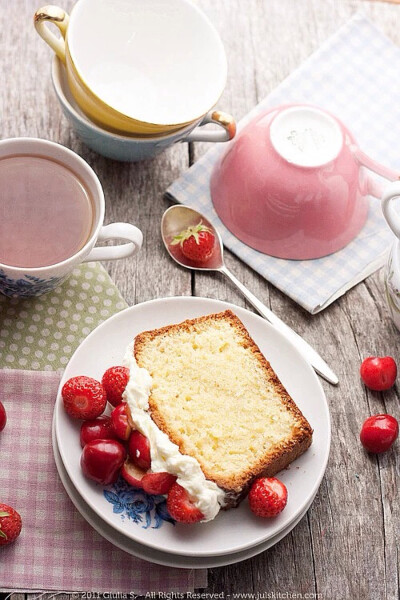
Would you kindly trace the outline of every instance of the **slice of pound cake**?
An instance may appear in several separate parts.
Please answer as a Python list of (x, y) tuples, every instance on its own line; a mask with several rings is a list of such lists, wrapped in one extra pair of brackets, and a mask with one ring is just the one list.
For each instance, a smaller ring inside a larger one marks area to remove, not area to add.
[[(132, 356), (125, 361), (130, 367), (130, 379), (125, 394), (135, 425), (150, 439), (153, 470), (167, 470), (178, 476), (178, 482), (189, 491), (192, 497), (207, 491), (206, 495), (199, 505), (208, 519), (213, 517), (221, 505), (227, 508), (238, 504), (247, 492), (253, 480), (260, 476), (273, 476), (292, 462), (310, 446), (312, 439), (312, 429), (239, 319), (231, 310), (201, 317), (139, 334), (128, 352)], [(218, 507), (206, 513), (211, 494)]]

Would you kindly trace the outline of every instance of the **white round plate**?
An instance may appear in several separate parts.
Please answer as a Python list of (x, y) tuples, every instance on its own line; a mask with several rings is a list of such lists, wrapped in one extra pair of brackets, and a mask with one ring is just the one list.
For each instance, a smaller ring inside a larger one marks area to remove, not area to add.
[(131, 555), (151, 562), (170, 567), (195, 569), (221, 567), (248, 559), (261, 553), (270, 548), (284, 538), (296, 526), (306, 513), (315, 497), (313, 497), (306, 508), (292, 524), (276, 536), (263, 543), (241, 552), (229, 554), (225, 556), (205, 557), (193, 557), (167, 553), (147, 547), (132, 540), (108, 525), (87, 505), (73, 485), (64, 467), (58, 448), (54, 425), (53, 428), (53, 449), (55, 461), (60, 478), (69, 497), (82, 516), (100, 535), (117, 547)]
[[(330, 444), (330, 423), (329, 412), (322, 386), (313, 370), (293, 345), (264, 319), (244, 309), (221, 301), (191, 297), (179, 297), (149, 301), (127, 309), (115, 315), (96, 328), (77, 349), (68, 364), (61, 380), (55, 407), (55, 429), (60, 454), (66, 470), (73, 484), (87, 504), (109, 525), (122, 534), (141, 544), (170, 553), (191, 556), (216, 556), (242, 551), (272, 539), (290, 525), (303, 513), (318, 489), (326, 468)], [(162, 519), (163, 511), (149, 512), (146, 498), (139, 496), (135, 504), (129, 496), (129, 492), (114, 486), (103, 487), (85, 478), (80, 468), (79, 422), (68, 417), (62, 406), (61, 387), (70, 377), (84, 374), (99, 379), (108, 367), (120, 364), (127, 346), (139, 332), (228, 309), (237, 314), (278, 375), (282, 382), (314, 429), (313, 442), (311, 448), (278, 476), (288, 488), (288, 502), (284, 511), (274, 519), (263, 520), (253, 516), (245, 500), (237, 509), (222, 512), (211, 522), (192, 525), (178, 524), (174, 526)]]

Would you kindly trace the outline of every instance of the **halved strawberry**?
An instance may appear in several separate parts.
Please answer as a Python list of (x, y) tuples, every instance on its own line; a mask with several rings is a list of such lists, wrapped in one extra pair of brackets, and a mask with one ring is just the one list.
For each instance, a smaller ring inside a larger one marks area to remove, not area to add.
[(176, 482), (177, 477), (167, 472), (156, 472), (154, 473), (149, 473), (145, 474), (142, 480), (142, 487), (148, 494), (153, 495), (160, 495), (167, 494), (172, 486)]
[(0, 503), (0, 546), (4, 546), (14, 542), (19, 535), (21, 531), (22, 525), (22, 521), (21, 517), (17, 511), (11, 507), (5, 504)]
[(117, 437), (125, 441), (129, 439), (132, 429), (128, 419), (127, 404), (128, 403), (122, 402), (117, 406), (115, 407), (111, 413), (111, 430), (115, 433)]
[(151, 465), (151, 459), (150, 444), (148, 438), (141, 433), (137, 430), (133, 430), (129, 438), (128, 445), (128, 452), (130, 457), (134, 463), (142, 469), (146, 471), (150, 469)]
[(122, 395), (125, 389), (129, 379), (129, 370), (127, 367), (119, 366), (114, 366), (106, 370), (102, 378), (102, 385), (104, 386), (106, 393), (108, 402), (115, 407), (122, 402)]
[(65, 410), (71, 417), (79, 419), (94, 419), (100, 416), (104, 411), (107, 401), (105, 390), (100, 382), (92, 378), (85, 376), (77, 376), (69, 379), (64, 385), (62, 389), (62, 396)]
[(146, 474), (146, 472), (135, 464), (133, 461), (127, 458), (121, 468), (121, 475), (124, 479), (126, 481), (135, 488), (142, 489), (142, 480)]
[(187, 491), (177, 483), (174, 483), (168, 493), (167, 500), (167, 508), (170, 515), (176, 521), (183, 523), (193, 523), (201, 521), (204, 517), (204, 516), (191, 500)]

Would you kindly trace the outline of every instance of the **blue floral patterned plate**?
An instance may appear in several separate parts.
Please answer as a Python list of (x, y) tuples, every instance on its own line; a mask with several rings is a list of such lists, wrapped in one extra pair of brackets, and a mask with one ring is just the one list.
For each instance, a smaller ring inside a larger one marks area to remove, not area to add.
[(142, 490), (135, 489), (120, 477), (116, 483), (103, 491), (104, 497), (112, 506), (113, 513), (121, 515), (122, 521), (128, 519), (134, 523), (139, 524), (145, 529), (152, 527), (157, 529), (166, 521), (173, 524), (176, 522), (170, 516), (166, 507), (166, 500), (164, 496), (150, 496)]

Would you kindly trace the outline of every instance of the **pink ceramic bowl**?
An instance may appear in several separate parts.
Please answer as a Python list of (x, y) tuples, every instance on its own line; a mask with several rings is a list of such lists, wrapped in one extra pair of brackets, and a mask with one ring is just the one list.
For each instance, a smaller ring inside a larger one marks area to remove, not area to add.
[(335, 117), (322, 109), (306, 105), (288, 105), (272, 108), (259, 115), (240, 131), (215, 166), (211, 178), (211, 197), (217, 213), (228, 229), (244, 243), (266, 254), (287, 259), (313, 259), (335, 252), (349, 243), (363, 227), (368, 214), (368, 195), (381, 196), (381, 190), (375, 180), (370, 177), (365, 167), (388, 179), (397, 179), (400, 175), (373, 161), (361, 151), (349, 130)]

